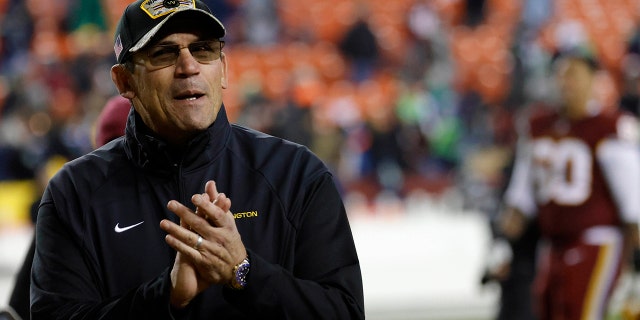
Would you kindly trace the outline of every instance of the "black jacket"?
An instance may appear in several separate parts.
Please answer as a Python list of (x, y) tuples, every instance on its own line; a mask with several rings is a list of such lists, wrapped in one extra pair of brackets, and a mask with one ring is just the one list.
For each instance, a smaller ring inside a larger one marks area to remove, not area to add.
[[(179, 157), (172, 156), (165, 143), (153, 137), (135, 111), (130, 113), (124, 138), (120, 138), (89, 154), (67, 164), (49, 183), (40, 206), (36, 230), (36, 251), (32, 270), (31, 309), (33, 319), (262, 319), (364, 319), (364, 307), (360, 266), (344, 206), (330, 174), (324, 164), (305, 147), (229, 123), (223, 106), (211, 128), (193, 139)], [(218, 190), (225, 193), (232, 201), (231, 211), (236, 214), (236, 223), (252, 262), (246, 289), (238, 291), (215, 285), (199, 295), (182, 311), (171, 310), (169, 303), (170, 282), (169, 275), (176, 252), (165, 243), (165, 232), (159, 228), (160, 219), (167, 218), (177, 221), (176, 216), (165, 207), (172, 198), (192, 208), (191, 195), (203, 192), (207, 180), (215, 180)], [(142, 223), (124, 232), (116, 233), (114, 229)]]

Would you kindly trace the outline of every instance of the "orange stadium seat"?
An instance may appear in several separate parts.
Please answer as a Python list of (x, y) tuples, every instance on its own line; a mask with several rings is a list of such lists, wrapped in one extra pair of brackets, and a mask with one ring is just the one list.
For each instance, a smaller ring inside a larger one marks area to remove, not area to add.
[(640, 3), (636, 0), (621, 0), (621, 4), (627, 12), (631, 13), (633, 17), (636, 21), (640, 20)]
[(395, 83), (389, 79), (383, 74), (379, 74), (378, 76), (360, 83), (356, 88), (356, 98), (359, 104), (362, 113), (365, 117), (370, 119), (382, 117), (388, 119), (388, 113), (395, 109), (394, 102), (396, 98), (397, 90), (395, 87)]
[(285, 30), (290, 29), (300, 29), (304, 23), (304, 22), (307, 17), (304, 11), (305, 7), (303, 2), (299, 1), (283, 0), (278, 0), (277, 8), (280, 20), (283, 25)]
[(331, 14), (334, 18), (336, 23), (341, 26), (341, 32), (344, 32), (347, 28), (349, 26), (355, 21), (356, 15), (356, 4), (351, 1), (339, 1), (332, 6)]
[(279, 44), (275, 44), (267, 47), (261, 47), (256, 49), (258, 53), (259, 66), (263, 69), (263, 72), (273, 69), (289, 69), (292, 65), (290, 60), (286, 55), (286, 50), (283, 46)]
[(266, 97), (274, 101), (284, 102), (286, 98), (286, 93), (290, 83), (291, 77), (289, 70), (283, 69), (273, 69), (266, 72), (264, 79), (263, 88)]
[(446, 25), (451, 26), (457, 25), (461, 23), (464, 17), (465, 7), (464, 1), (460, 0), (433, 0), (431, 3), (442, 20)]
[(302, 42), (294, 42), (287, 44), (283, 47), (285, 56), (288, 61), (291, 68), (296, 68), (300, 66), (313, 65), (314, 63), (312, 56), (313, 52), (309, 44)]
[(346, 74), (346, 64), (337, 47), (332, 42), (318, 42), (312, 47), (310, 59), (312, 64), (319, 72), (323, 79), (330, 82), (344, 78)]
[(227, 114), (228, 118), (231, 122), (236, 122), (242, 110), (244, 104), (240, 93), (240, 89), (237, 84), (232, 84), (227, 87), (223, 92), (223, 100)]
[[(346, 80), (339, 80), (328, 85), (326, 94), (325, 105), (335, 102), (339, 100), (349, 100), (353, 102), (358, 103), (357, 91), (357, 87), (353, 82)], [(358, 106), (358, 111), (362, 110), (361, 109), (359, 103)]]
[(454, 29), (451, 38), (451, 45), (452, 53), (455, 63), (455, 75), (454, 79), (456, 87), (460, 90), (465, 91), (470, 89), (476, 81), (475, 80), (475, 74), (473, 70), (476, 68), (476, 63), (479, 59), (478, 50), (478, 42), (467, 27), (459, 26)]
[(8, 6), (9, 0), (0, 0), (0, 14), (4, 14), (6, 11)]
[(340, 13), (343, 15), (338, 16), (338, 11), (335, 9), (342, 7), (342, 11), (347, 10), (346, 15), (353, 15), (353, 11), (349, 11), (350, 7), (346, 7), (337, 3), (327, 2), (322, 1), (320, 2), (314, 2), (310, 5), (309, 10), (308, 22), (311, 24), (311, 28), (317, 40), (337, 42), (351, 23), (350, 20), (343, 21), (345, 12)]

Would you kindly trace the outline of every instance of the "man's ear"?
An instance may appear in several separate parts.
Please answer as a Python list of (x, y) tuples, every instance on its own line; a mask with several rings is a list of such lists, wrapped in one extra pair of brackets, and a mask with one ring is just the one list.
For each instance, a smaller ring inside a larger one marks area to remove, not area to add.
[(222, 63), (222, 72), (221, 85), (223, 89), (226, 89), (228, 86), (228, 73), (227, 66), (226, 55), (222, 51), (220, 59)]
[(132, 74), (127, 70), (123, 64), (117, 64), (111, 67), (111, 76), (114, 83), (118, 91), (121, 96), (130, 100), (135, 97), (135, 92), (132, 87), (130, 82)]

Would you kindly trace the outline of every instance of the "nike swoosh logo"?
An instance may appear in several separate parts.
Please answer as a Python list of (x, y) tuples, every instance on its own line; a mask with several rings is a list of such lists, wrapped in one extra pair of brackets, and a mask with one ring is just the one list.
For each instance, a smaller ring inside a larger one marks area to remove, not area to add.
[(115, 232), (120, 233), (128, 230), (138, 226), (142, 224), (145, 221), (142, 221), (136, 224), (125, 227), (119, 227), (119, 223), (117, 224), (116, 225), (114, 229)]

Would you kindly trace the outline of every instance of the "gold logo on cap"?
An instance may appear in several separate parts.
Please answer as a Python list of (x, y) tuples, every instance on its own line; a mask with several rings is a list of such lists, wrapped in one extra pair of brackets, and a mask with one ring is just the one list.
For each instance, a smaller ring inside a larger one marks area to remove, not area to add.
[(145, 12), (153, 19), (166, 15), (175, 11), (180, 10), (184, 8), (195, 8), (195, 0), (147, 0), (142, 2), (140, 8)]

